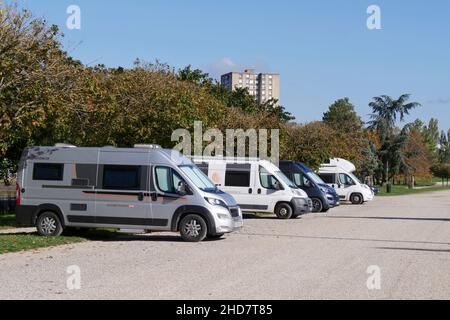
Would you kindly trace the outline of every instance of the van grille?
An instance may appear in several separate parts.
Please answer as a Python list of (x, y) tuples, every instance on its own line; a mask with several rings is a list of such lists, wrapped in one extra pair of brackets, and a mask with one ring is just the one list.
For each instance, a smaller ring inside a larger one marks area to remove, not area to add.
[(230, 212), (232, 217), (234, 218), (239, 217), (239, 209), (237, 208), (230, 208)]

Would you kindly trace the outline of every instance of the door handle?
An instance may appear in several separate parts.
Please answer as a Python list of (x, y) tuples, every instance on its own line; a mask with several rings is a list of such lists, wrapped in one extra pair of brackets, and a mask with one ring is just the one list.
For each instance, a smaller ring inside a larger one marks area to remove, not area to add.
[(138, 201), (144, 201), (145, 196), (143, 192), (142, 192), (138, 194)]
[(258, 189), (258, 194), (261, 194), (262, 192), (262, 190), (260, 189)]
[(251, 187), (249, 190), (249, 194), (252, 194), (253, 193), (253, 189)]
[(151, 200), (154, 202), (156, 202), (158, 197), (156, 192), (152, 192), (154, 193), (151, 193)]

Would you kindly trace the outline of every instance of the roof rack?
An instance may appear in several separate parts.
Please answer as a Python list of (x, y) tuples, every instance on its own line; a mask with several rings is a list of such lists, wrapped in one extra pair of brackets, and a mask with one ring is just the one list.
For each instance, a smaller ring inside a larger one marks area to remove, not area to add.
[(62, 143), (58, 143), (53, 147), (60, 148), (77, 148), (76, 146), (68, 144)]
[(134, 145), (134, 148), (139, 149), (161, 149), (163, 148), (159, 145), (155, 144), (138, 144)]

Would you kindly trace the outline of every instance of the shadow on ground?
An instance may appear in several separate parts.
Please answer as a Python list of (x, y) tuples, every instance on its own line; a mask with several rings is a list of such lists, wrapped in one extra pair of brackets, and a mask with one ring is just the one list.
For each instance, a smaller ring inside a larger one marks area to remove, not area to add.
[[(69, 238), (82, 238), (90, 241), (111, 242), (130, 242), (137, 241), (160, 242), (174, 242), (187, 243), (180, 236), (175, 233), (172, 235), (164, 235), (156, 233), (146, 234), (124, 234), (110, 230), (89, 230), (78, 229), (74, 230), (68, 230), (63, 233), (63, 236)], [(0, 234), (0, 238), (13, 235), (16, 236), (32, 236), (41, 237), (36, 232), (28, 233), (24, 232), (20, 233), (4, 233)], [(225, 238), (216, 239), (208, 238), (204, 241), (211, 242), (221, 241)]]
[(332, 219), (357, 219), (378, 220), (394, 220), (415, 221), (431, 221), (446, 222), (450, 222), (450, 218), (429, 218), (409, 217), (388, 217), (390, 216), (382, 217), (368, 217), (348, 216), (327, 216), (323, 218)]

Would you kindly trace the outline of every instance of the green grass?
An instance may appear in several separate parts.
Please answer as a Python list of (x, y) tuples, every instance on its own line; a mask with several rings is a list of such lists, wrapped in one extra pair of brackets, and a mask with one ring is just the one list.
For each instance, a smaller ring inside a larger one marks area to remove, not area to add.
[(11, 214), (12, 215), (0, 215), (0, 230), (11, 229), (15, 228), (16, 226), (16, 222), (15, 215)]
[(50, 247), (74, 243), (78, 243), (83, 242), (88, 240), (81, 237), (42, 237), (35, 234), (0, 234), (0, 255), (2, 254), (22, 251), (26, 250), (30, 250), (39, 248)]
[(419, 189), (410, 189), (409, 190), (407, 186), (396, 185), (392, 185), (392, 193), (388, 194), (386, 191), (386, 186), (380, 187), (380, 191), (378, 195), (379, 196), (396, 196), (414, 194), (424, 193), (431, 192), (439, 191), (450, 190), (450, 187), (443, 187), (439, 186), (435, 187), (430, 187)]
[[(82, 229), (78, 230), (74, 229), (69, 229), (64, 232), (63, 236), (57, 237), (44, 237), (40, 236), (36, 233), (20, 233), (16, 234), (12, 233), (4, 234), (0, 234), (0, 254), (10, 253), (47, 247), (51, 247), (88, 241), (109, 241), (114, 240), (117, 236), (116, 230), (110, 229), (88, 230)], [(17, 227), (14, 215), (8, 215), (4, 216), (0, 216), (0, 230), (13, 229)]]

